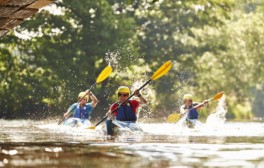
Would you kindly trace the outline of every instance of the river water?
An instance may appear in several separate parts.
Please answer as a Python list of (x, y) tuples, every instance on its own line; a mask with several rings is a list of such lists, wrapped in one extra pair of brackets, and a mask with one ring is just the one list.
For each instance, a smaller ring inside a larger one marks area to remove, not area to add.
[(246, 167), (259, 168), (264, 167), (264, 122), (234, 122), (228, 121), (218, 125), (207, 123), (198, 128), (192, 129), (181, 127), (174, 123), (139, 123), (145, 133), (137, 133), (134, 135), (122, 135), (113, 140), (107, 140), (100, 130), (101, 125), (94, 130), (72, 128), (65, 126), (56, 124), (58, 120), (45, 120), (41, 121), (23, 120), (0, 120), (0, 167), (63, 167), (127, 167), (163, 167)]

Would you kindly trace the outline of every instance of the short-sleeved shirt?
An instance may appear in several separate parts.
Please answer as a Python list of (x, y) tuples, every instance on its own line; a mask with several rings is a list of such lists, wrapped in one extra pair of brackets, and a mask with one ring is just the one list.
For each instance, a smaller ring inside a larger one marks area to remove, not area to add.
[[(76, 103), (74, 103), (74, 104), (70, 106), (70, 109), (74, 108), (73, 111), (73, 117), (75, 118), (77, 118), (84, 119), (82, 118), (89, 119), (93, 109), (90, 103), (86, 103), (84, 106), (80, 107), (80, 105)], [(74, 107), (75, 105), (75, 109)]]
[(200, 103), (195, 102), (189, 107), (187, 107), (184, 105), (181, 106), (180, 109), (181, 114), (183, 114), (187, 112), (187, 118), (190, 119), (198, 119), (198, 114), (199, 116), (197, 109), (193, 108), (194, 107)]

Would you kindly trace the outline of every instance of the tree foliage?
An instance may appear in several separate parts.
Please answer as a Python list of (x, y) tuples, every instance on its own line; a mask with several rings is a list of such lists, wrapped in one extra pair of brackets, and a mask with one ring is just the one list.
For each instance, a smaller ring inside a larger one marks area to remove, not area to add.
[[(134, 89), (143, 84), (162, 63), (168, 60), (173, 60), (173, 68), (165, 77), (152, 83), (142, 90), (150, 102), (144, 110), (148, 117), (165, 117), (173, 112), (177, 112), (181, 102), (182, 95), (188, 92), (195, 94), (195, 100), (200, 101), (211, 97), (222, 90), (226, 92), (229, 109), (229, 117), (240, 118), (252, 118), (252, 111), (258, 116), (264, 116), (261, 111), (263, 104), (260, 100), (263, 95), (263, 65), (263, 41), (264, 37), (263, 26), (263, 14), (264, 4), (257, 0), (244, 0), (239, 2), (231, 0), (207, 0), (171, 1), (167, 0), (139, 1), (104, 0), (92, 1), (81, 0), (77, 1), (64, 0), (59, 1), (16, 28), (12, 33), (7, 35), (1, 39), (0, 50), (0, 77), (1, 117), (12, 118), (37, 118), (61, 115), (71, 103), (75, 102), (78, 93), (89, 88), (103, 68), (109, 63), (113, 66), (114, 71), (110, 78), (97, 86), (93, 91), (100, 101), (93, 117), (103, 116), (109, 104), (116, 100), (115, 90), (121, 85), (126, 85)], [(209, 110), (201, 112), (201, 116), (207, 116)], [(55, 8), (57, 12), (53, 12)]]

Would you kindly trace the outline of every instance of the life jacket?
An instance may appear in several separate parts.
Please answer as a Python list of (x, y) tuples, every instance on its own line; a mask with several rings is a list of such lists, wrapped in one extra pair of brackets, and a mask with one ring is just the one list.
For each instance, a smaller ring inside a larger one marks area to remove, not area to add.
[(82, 118), (89, 119), (92, 112), (92, 105), (91, 107), (90, 103), (87, 103), (82, 107), (81, 108), (79, 104), (76, 106), (76, 102), (75, 104), (73, 104), (77, 107), (75, 108), (73, 112), (73, 117), (76, 118), (84, 119)]
[(187, 118), (190, 119), (198, 119), (199, 114), (198, 113), (197, 109), (193, 108), (194, 106), (198, 105), (198, 103), (194, 103), (188, 108), (185, 106), (184, 105), (184, 109), (188, 109), (188, 111), (189, 109)]
[[(139, 106), (139, 102), (136, 100), (129, 100), (127, 104), (125, 105), (120, 106), (118, 109), (113, 112), (116, 117), (116, 120), (123, 121), (129, 121), (136, 122), (137, 119), (136, 110)], [(119, 103), (118, 102), (114, 103), (111, 107), (111, 110), (113, 110), (118, 107)]]
[(199, 115), (197, 110), (194, 108), (193, 108), (189, 110), (187, 118), (190, 119), (198, 119), (198, 115)]

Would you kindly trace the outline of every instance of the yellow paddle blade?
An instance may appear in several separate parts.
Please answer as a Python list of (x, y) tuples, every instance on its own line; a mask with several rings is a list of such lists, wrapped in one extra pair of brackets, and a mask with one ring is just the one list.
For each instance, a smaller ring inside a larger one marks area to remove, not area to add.
[(86, 129), (95, 129), (97, 127), (93, 125), (91, 126), (90, 126)]
[(180, 118), (180, 114), (176, 113), (169, 115), (167, 118), (168, 121), (171, 122), (175, 122), (179, 120)]
[(220, 92), (213, 97), (213, 100), (217, 100), (221, 98), (223, 96), (224, 92), (223, 90), (222, 92)]
[(101, 72), (96, 81), (96, 83), (99, 83), (106, 79), (111, 73), (112, 71), (112, 67), (109, 65)]
[(172, 62), (170, 61), (165, 62), (153, 75), (152, 74), (151, 80), (155, 80), (161, 77), (167, 73), (171, 68), (172, 66)]

